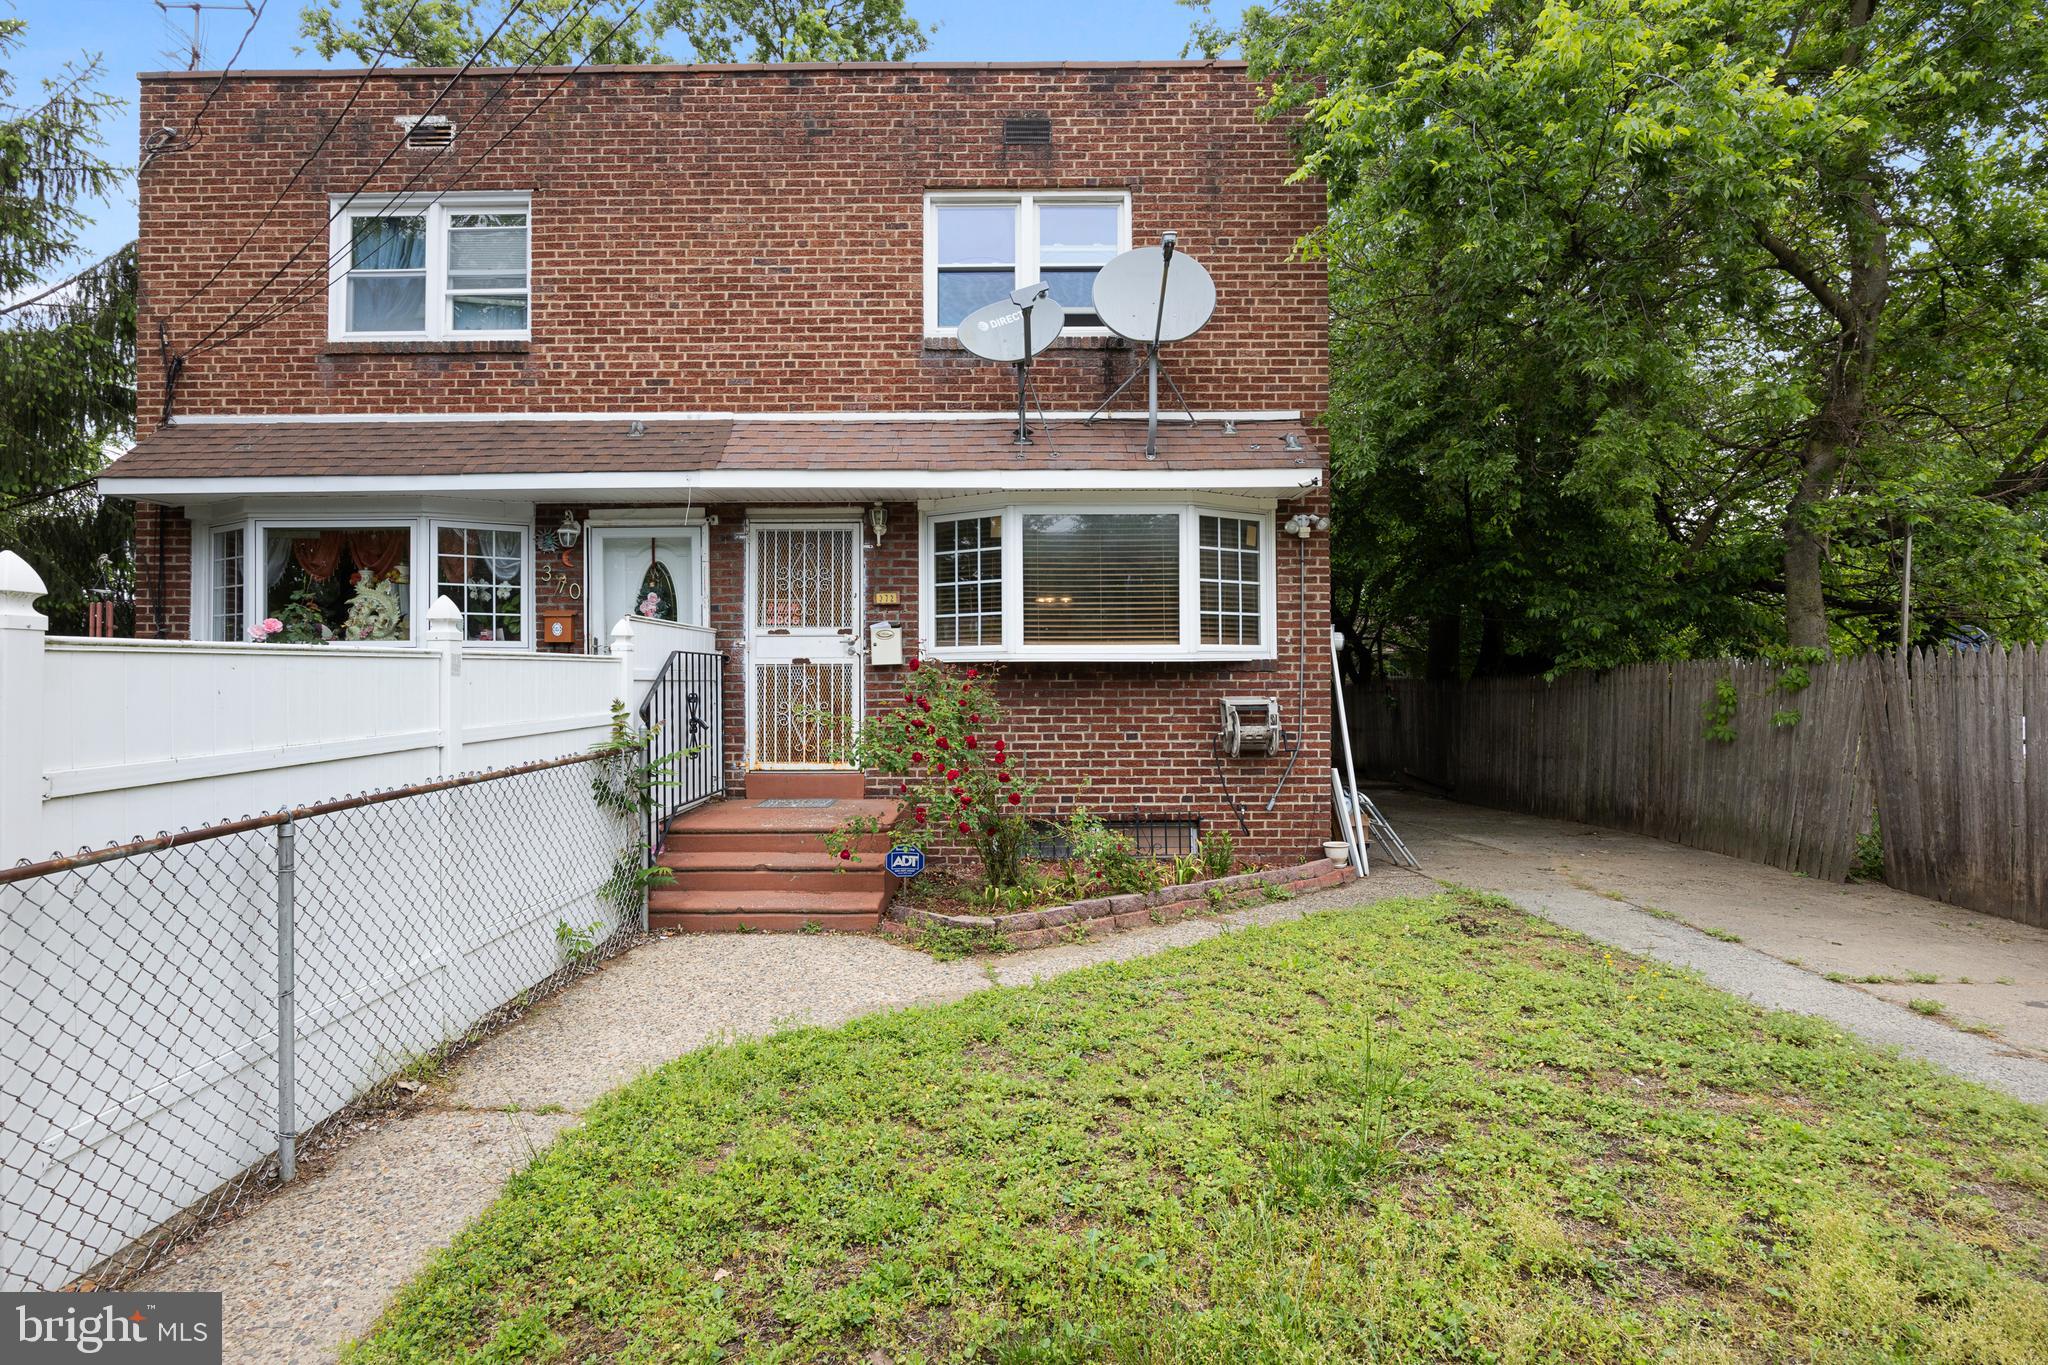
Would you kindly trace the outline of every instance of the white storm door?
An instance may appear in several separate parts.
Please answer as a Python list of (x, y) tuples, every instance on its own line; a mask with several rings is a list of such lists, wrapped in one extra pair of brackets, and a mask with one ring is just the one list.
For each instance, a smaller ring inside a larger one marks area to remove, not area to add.
[(755, 522), (750, 525), (747, 580), (748, 766), (757, 768), (836, 767), (861, 714), (862, 538), (858, 521), (794, 523)]

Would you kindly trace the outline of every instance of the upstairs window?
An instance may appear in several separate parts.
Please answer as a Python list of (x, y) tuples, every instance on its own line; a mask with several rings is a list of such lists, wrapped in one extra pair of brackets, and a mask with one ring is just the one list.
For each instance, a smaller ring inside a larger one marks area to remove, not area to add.
[(529, 208), (523, 196), (448, 196), (438, 200), (334, 201), (331, 248), (330, 336), (342, 340), (525, 339), (529, 334), (530, 274)]
[(951, 336), (964, 316), (1024, 285), (1043, 280), (1068, 312), (1066, 331), (1099, 332), (1102, 325), (1092, 306), (1093, 277), (1103, 264), (1130, 245), (1130, 206), (1128, 194), (1092, 192), (960, 193), (930, 195), (926, 211), (926, 334)]

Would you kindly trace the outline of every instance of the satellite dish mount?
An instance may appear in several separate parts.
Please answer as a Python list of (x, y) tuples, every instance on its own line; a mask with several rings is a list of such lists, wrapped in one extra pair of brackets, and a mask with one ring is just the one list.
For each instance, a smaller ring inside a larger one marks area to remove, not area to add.
[[(1215, 285), (1205, 269), (1192, 258), (1176, 253), (1177, 233), (1165, 232), (1158, 248), (1140, 248), (1115, 257), (1098, 272), (1094, 286), (1094, 303), (1105, 325), (1123, 338), (1144, 343), (1147, 352), (1143, 372), (1147, 377), (1147, 459), (1157, 459), (1160, 381), (1164, 379), (1183, 409), (1191, 426), (1197, 423), (1191, 408), (1170, 373), (1161, 366), (1160, 351), (1165, 343), (1185, 339), (1201, 329), (1214, 313)], [(1138, 376), (1136, 368), (1112, 390), (1087, 421), (1094, 423)]]
[[(1039, 282), (1016, 289), (1010, 295), (974, 311), (961, 320), (957, 330), (964, 348), (982, 358), (1010, 363), (1015, 368), (1018, 421), (1013, 444), (1032, 445), (1027, 406), (1038, 398), (1030, 377), (1030, 360), (1054, 340), (1064, 325), (1065, 311), (1050, 295), (1049, 285)], [(1041, 422), (1047, 424), (1043, 404), (1039, 402)]]

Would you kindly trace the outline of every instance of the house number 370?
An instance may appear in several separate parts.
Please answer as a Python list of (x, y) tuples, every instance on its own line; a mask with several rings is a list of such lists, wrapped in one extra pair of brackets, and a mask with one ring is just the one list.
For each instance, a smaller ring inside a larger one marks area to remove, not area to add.
[(582, 584), (563, 570), (563, 566), (553, 563), (547, 563), (540, 566), (539, 571), (540, 587), (556, 592), (572, 600), (579, 600), (582, 594)]

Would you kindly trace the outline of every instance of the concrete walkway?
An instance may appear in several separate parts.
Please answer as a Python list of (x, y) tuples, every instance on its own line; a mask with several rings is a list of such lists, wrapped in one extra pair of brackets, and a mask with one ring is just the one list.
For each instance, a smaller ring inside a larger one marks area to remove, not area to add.
[(319, 1171), (195, 1242), (137, 1288), (223, 1292), (225, 1360), (265, 1365), (331, 1361), (345, 1342), (368, 1331), (396, 1291), (493, 1202), (504, 1183), (600, 1097), (644, 1072), (700, 1046), (802, 1024), (831, 1025), (879, 1010), (955, 1000), (995, 985), (1019, 984), (1097, 963), (1130, 959), (1250, 926), (1293, 919), (1314, 910), (1436, 891), (1435, 885), (1411, 874), (1383, 870), (1371, 879), (1224, 916), (1200, 918), (994, 959), (945, 963), (883, 939), (863, 936), (727, 935), (660, 938), (614, 961), (466, 1056), (436, 1082), (421, 1109), (365, 1125)]
[[(1700, 971), (1711, 983), (1765, 1006), (1820, 1015), (1861, 1036), (2035, 1103), (2048, 1104), (2048, 931), (1909, 895), (1881, 885), (1824, 883), (1773, 868), (1626, 833), (1387, 791), (1373, 797), (1432, 879), (1501, 893), (1533, 912), (1618, 948)], [(1941, 1006), (1938, 1016), (1914, 1012), (1908, 1002)]]

